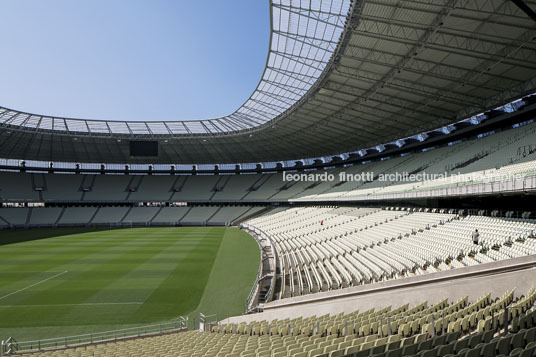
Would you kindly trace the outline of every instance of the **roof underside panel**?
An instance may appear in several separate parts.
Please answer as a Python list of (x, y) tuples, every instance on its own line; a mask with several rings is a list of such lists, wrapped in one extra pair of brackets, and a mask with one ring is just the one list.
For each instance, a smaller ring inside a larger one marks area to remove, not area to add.
[[(510, 0), (272, 0), (272, 33), (265, 71), (251, 97), (233, 113), (225, 117), (201, 121), (126, 122), (68, 119), (23, 113), (0, 107), (0, 157), (23, 159), (92, 162), (215, 163), (233, 163), (275, 161), (325, 156), (367, 148), (453, 123), (536, 91), (536, 24)], [(160, 140), (159, 158), (136, 159), (129, 157), (128, 139)], [(536, 11), (536, 0), (526, 1), (528, 6)]]

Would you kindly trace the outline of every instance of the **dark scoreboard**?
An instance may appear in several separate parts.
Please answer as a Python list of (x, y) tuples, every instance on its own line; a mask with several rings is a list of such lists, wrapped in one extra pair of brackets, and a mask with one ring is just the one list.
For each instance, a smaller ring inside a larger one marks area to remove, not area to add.
[(158, 157), (158, 152), (159, 147), (158, 145), (158, 141), (130, 141), (130, 156), (135, 157)]

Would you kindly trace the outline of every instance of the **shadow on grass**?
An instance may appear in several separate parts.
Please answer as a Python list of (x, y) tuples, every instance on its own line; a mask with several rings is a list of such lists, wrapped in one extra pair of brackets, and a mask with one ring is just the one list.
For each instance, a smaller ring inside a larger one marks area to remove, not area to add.
[(57, 228), (27, 228), (0, 230), (0, 246), (10, 244), (30, 241), (62, 236), (100, 231), (122, 229), (121, 227), (114, 228), (106, 227), (61, 227)]

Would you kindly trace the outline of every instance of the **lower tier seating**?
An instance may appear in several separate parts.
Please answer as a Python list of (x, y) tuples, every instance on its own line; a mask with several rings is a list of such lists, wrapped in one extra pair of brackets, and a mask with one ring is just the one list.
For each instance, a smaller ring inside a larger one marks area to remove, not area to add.
[(165, 225), (184, 224), (212, 224), (223, 225), (228, 224), (242, 217), (249, 217), (265, 207), (243, 206), (194, 206), (172, 207), (148, 207), (106, 206), (104, 207), (66, 207), (0, 208), (0, 228), (38, 226), (71, 225), (107, 225), (131, 223), (137, 225), (161, 224)]
[(470, 303), (465, 296), (451, 303), (445, 299), (429, 306), (427, 300), (411, 308), (407, 305), (393, 308), (389, 306), (378, 309), (303, 318), (288, 319), (283, 316), (277, 320), (252, 322), (248, 324), (220, 324), (212, 326), (209, 332), (190, 331), (157, 336), (82, 346), (60, 350), (40, 351), (39, 356), (179, 356), (190, 357), (213, 356), (240, 357), (267, 356), (279, 357), (290, 356), (308, 357), (377, 356), (395, 357), (410, 356), (435, 357), (444, 356), (482, 357), (495, 356), (533, 356), (536, 349), (536, 291), (533, 287), (525, 296), (515, 297), (514, 291), (507, 291), (500, 297), (493, 298), (489, 293)]
[[(344, 207), (306, 207), (288, 209), (264, 215), (245, 222), (243, 227), (271, 240), (278, 256), (280, 288), (273, 296), (278, 299), (417, 275), (425, 274), (467, 266), (536, 254), (536, 220), (475, 216), (460, 216), (454, 213), (424, 212), (417, 211)], [(474, 244), (472, 236), (476, 229), (479, 235), (478, 244)]]

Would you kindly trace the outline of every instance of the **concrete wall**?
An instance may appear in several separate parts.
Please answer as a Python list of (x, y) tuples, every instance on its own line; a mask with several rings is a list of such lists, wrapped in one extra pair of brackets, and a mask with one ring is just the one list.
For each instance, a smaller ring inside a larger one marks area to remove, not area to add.
[(460, 268), (447, 271), (359, 286), (279, 300), (266, 304), (262, 313), (232, 317), (223, 321), (232, 323), (289, 318), (328, 314), (347, 313), (357, 310), (364, 311), (371, 308), (381, 308), (392, 304), (393, 308), (409, 303), (410, 307), (427, 300), (430, 305), (444, 298), (454, 301), (463, 296), (468, 296), (470, 303), (486, 293), (492, 292), (492, 297), (499, 297), (507, 290), (515, 289), (517, 296), (525, 294), (532, 286), (536, 286), (536, 255)]

